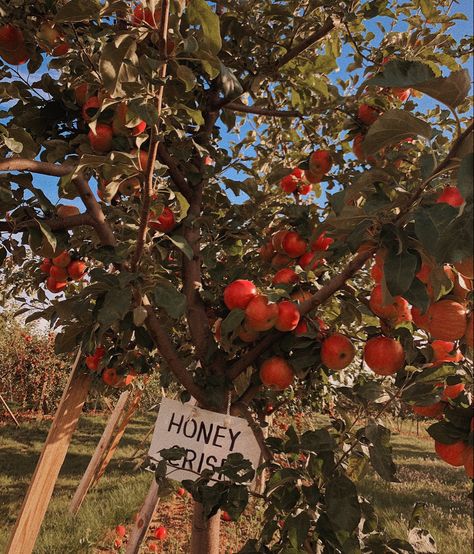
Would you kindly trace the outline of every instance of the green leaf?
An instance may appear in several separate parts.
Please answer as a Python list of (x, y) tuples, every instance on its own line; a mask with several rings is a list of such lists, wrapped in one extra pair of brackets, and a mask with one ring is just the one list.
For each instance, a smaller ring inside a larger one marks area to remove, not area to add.
[(303, 511), (295, 517), (287, 519), (285, 523), (286, 528), (288, 533), (288, 538), (290, 543), (294, 548), (298, 548), (302, 546), (308, 535), (309, 530), (311, 526), (311, 519), (309, 515), (306, 511)]
[(196, 77), (193, 71), (189, 67), (182, 65), (177, 64), (176, 68), (176, 72), (177, 78), (185, 84), (185, 91), (188, 92), (194, 88), (196, 84)]
[(417, 374), (415, 378), (416, 382), (437, 383), (443, 380), (448, 376), (456, 374), (456, 367), (453, 365), (443, 365), (439, 367), (433, 367), (424, 369), (421, 373)]
[(433, 132), (431, 126), (427, 123), (417, 118), (406, 111), (393, 109), (388, 111), (383, 114), (371, 125), (365, 138), (362, 143), (362, 147), (366, 155), (371, 155), (390, 145), (399, 143), (406, 138), (412, 138), (420, 136), (430, 139)]
[(222, 322), (221, 327), (221, 333), (223, 338), (228, 338), (230, 334), (234, 332), (242, 323), (245, 317), (245, 311), (240, 309), (233, 309)]
[(461, 440), (465, 440), (467, 432), (457, 428), (446, 421), (441, 421), (431, 425), (427, 430), (428, 434), (435, 440), (443, 444), (453, 444)]
[(367, 80), (362, 86), (370, 86), (391, 87), (404, 88), (415, 87), (416, 84), (425, 82), (433, 79), (435, 75), (428, 65), (420, 62), (414, 62), (397, 59), (390, 61), (386, 64), (381, 72)]
[(457, 209), (445, 203), (440, 203), (426, 208), (420, 208), (415, 215), (415, 232), (425, 248), (431, 253), (435, 253), (439, 241), (446, 233), (448, 227), (451, 222), (459, 214)]
[(100, 3), (96, 0), (71, 0), (60, 9), (55, 18), (55, 22), (73, 22), (88, 21), (92, 19), (98, 19), (100, 12)]
[(470, 153), (462, 159), (457, 175), (457, 184), (460, 191), (462, 195), (466, 200), (470, 200), (473, 196), (474, 182), (474, 153)]
[(56, 237), (49, 227), (43, 223), (39, 220), (36, 220), (41, 231), (44, 237), (47, 246), (45, 250), (49, 255), (49, 256), (53, 256), (56, 251), (57, 245), (57, 241)]
[(372, 444), (369, 448), (370, 461), (378, 474), (385, 480), (391, 482), (399, 482), (395, 475), (397, 469), (393, 461), (392, 454), (392, 449), (390, 445), (390, 430), (381, 425), (374, 423), (369, 423), (363, 431), (364, 435), (370, 440)]
[(193, 253), (191, 247), (187, 241), (183, 236), (177, 234), (173, 234), (168, 236), (169, 240), (182, 251), (185, 256), (190, 260), (193, 258)]
[(242, 94), (243, 90), (242, 86), (232, 70), (228, 68), (221, 63), (220, 78), (225, 99), (236, 98)]
[(208, 2), (204, 0), (190, 0), (187, 7), (187, 13), (189, 21), (192, 25), (197, 25), (201, 27), (208, 49), (211, 53), (216, 54), (221, 50), (222, 45), (220, 33), (220, 25), (219, 18), (214, 12)]
[(108, 93), (113, 97), (126, 96), (126, 92), (122, 85), (133, 82), (138, 78), (138, 71), (136, 66), (138, 62), (138, 58), (136, 54), (137, 44), (134, 38), (128, 34), (117, 35), (113, 41), (105, 45), (102, 49), (99, 64), (100, 73), (103, 79), (104, 86)]
[(439, 77), (414, 85), (413, 88), (439, 101), (453, 109), (463, 102), (469, 93), (470, 85), (470, 77), (467, 69), (463, 69), (452, 73), (447, 77)]
[(188, 114), (194, 121), (197, 125), (203, 125), (204, 123), (204, 119), (200, 110), (192, 108), (184, 104), (178, 104), (178, 106), (177, 107), (182, 109), (188, 113)]
[(410, 287), (416, 274), (418, 262), (417, 256), (407, 251), (404, 251), (398, 254), (392, 250), (387, 255), (384, 264), (384, 274), (387, 286), (391, 295), (394, 296), (401, 295), (407, 291)]
[(426, 286), (417, 278), (415, 277), (412, 282), (408, 290), (403, 293), (404, 298), (411, 304), (415, 306), (425, 313), (428, 308), (430, 304), (430, 298), (428, 294)]
[(307, 450), (317, 453), (324, 451), (333, 451), (336, 445), (334, 439), (326, 429), (319, 429), (312, 431), (307, 431), (302, 435), (301, 439), (302, 449)]
[(70, 326), (66, 326), (62, 329), (61, 333), (57, 334), (55, 338), (54, 350), (56, 354), (68, 353), (69, 355), (75, 349), (79, 342), (79, 338), (83, 330), (80, 326), (76, 325), (72, 325)]
[(105, 294), (103, 302), (98, 314), (97, 321), (104, 326), (109, 327), (115, 322), (123, 320), (125, 316), (129, 311), (132, 299), (132, 293), (131, 289), (123, 289), (115, 288), (110, 290)]
[(185, 295), (178, 291), (170, 284), (165, 284), (163, 283), (156, 286), (153, 293), (156, 305), (165, 309), (169, 316), (175, 319), (179, 319), (184, 314), (186, 307), (186, 299)]
[(175, 193), (174, 193), (178, 202), (180, 208), (180, 212), (177, 218), (177, 222), (179, 222), (183, 220), (187, 215), (190, 205), (186, 198), (181, 193), (176, 191)]
[(327, 514), (332, 524), (339, 529), (351, 532), (355, 529), (360, 520), (361, 514), (356, 487), (352, 481), (343, 475), (339, 475), (328, 481), (326, 488), (326, 495)]

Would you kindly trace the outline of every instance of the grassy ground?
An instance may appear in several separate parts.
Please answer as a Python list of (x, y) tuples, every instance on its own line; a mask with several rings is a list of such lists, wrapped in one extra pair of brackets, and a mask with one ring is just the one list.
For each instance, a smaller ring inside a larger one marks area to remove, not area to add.
[[(131, 524), (149, 486), (152, 475), (146, 472), (135, 472), (123, 462), (137, 447), (153, 422), (153, 415), (140, 415), (129, 426), (115, 457), (98, 487), (89, 493), (77, 517), (72, 519), (67, 513), (67, 507), (105, 424), (104, 417), (82, 417), (64, 465), (35, 550), (35, 554), (91, 553), (110, 552), (114, 537), (113, 528), (120, 523)], [(432, 442), (421, 429), (419, 438), (405, 424), (400, 435), (394, 435), (395, 456), (400, 468), (399, 475), (403, 483), (389, 485), (373, 475), (367, 477), (361, 485), (361, 493), (374, 500), (382, 525), (394, 536), (405, 536), (409, 517), (414, 503), (420, 501), (426, 502), (423, 524), (436, 538), (439, 553), (471, 554), (472, 550), (472, 504), (469, 498), (469, 483), (462, 470), (449, 467), (437, 459), (432, 450)], [(19, 428), (8, 425), (0, 428), (0, 552), (4, 552), (7, 540), (49, 427), (49, 422), (27, 422)], [(162, 551), (168, 554), (184, 554), (188, 552), (186, 542), (189, 537), (191, 505), (190, 498), (175, 497), (161, 504), (152, 528), (162, 524), (168, 528), (168, 538)], [(222, 554), (236, 552), (241, 542), (255, 534), (260, 515), (258, 506), (242, 516), (239, 523), (224, 523)]]

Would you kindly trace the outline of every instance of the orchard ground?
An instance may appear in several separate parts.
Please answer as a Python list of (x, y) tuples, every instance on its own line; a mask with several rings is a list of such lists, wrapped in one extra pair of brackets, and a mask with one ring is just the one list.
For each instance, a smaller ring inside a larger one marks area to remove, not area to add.
[[(95, 554), (120, 551), (113, 548), (116, 524), (124, 524), (129, 530), (153, 477), (149, 472), (135, 471), (131, 456), (142, 443), (143, 438), (154, 422), (154, 414), (149, 412), (137, 415), (130, 424), (114, 458), (98, 486), (89, 493), (77, 517), (67, 515), (68, 504), (84, 471), (105, 424), (106, 418), (101, 415), (90, 415), (82, 417), (64, 465), (35, 550), (35, 554), (56, 554), (67, 552)], [(418, 502), (426, 503), (422, 516), (422, 526), (430, 531), (436, 540), (439, 553), (471, 554), (472, 550), (472, 519), (469, 483), (462, 469), (451, 467), (441, 461), (433, 451), (432, 439), (427, 434), (423, 422), (419, 426), (419, 435), (413, 421), (405, 420), (400, 426), (390, 418), (383, 422), (393, 431), (394, 457), (399, 469), (398, 473), (401, 483), (386, 483), (371, 471), (360, 484), (360, 493), (373, 500), (380, 519), (380, 526), (394, 536), (405, 537), (413, 507)], [(19, 428), (9, 423), (2, 425), (0, 435), (0, 551), (3, 552), (49, 427), (50, 421), (23, 420)], [(161, 501), (141, 552), (149, 552), (149, 544), (158, 543), (158, 551), (170, 554), (187, 553), (191, 526), (192, 501), (188, 494), (182, 497), (174, 494)], [(235, 553), (249, 537), (256, 536), (264, 508), (258, 501), (252, 501), (238, 522), (223, 523), (222, 554)], [(271, 433), (280, 434), (284, 423), (296, 424), (290, 416), (275, 415)], [(328, 422), (321, 417), (311, 418), (305, 415), (301, 428), (317, 428)], [(161, 543), (153, 538), (153, 530), (162, 525), (168, 529), (167, 539)]]

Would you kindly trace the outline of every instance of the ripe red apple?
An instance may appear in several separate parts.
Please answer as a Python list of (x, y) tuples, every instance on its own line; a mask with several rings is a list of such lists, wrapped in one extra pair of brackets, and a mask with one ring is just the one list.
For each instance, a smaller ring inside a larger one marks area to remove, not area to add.
[(285, 251), (283, 247), (283, 241), (288, 233), (290, 231), (284, 230), (280, 230), (278, 231), (272, 235), (271, 239), (272, 245), (273, 247), (276, 252), (281, 254), (285, 254)]
[(412, 406), (412, 411), (416, 414), (425, 417), (429, 417), (436, 418), (442, 415), (446, 406), (446, 404), (442, 402), (437, 402), (433, 404), (428, 406)]
[(124, 525), (117, 525), (115, 529), (116, 533), (119, 537), (125, 537), (126, 533), (126, 529)]
[(446, 385), (444, 388), (442, 395), (442, 399), (446, 400), (449, 399), (454, 399), (458, 397), (465, 389), (465, 387), (464, 383), (458, 383), (456, 384), (450, 385)]
[(448, 204), (453, 207), (459, 207), (465, 203), (465, 200), (456, 186), (445, 186), (442, 193), (437, 197), (436, 203), (444, 203)]
[(267, 262), (270, 262), (273, 257), (275, 254), (272, 243), (271, 242), (267, 242), (259, 248), (259, 254), (262, 259)]
[(439, 457), (444, 461), (450, 465), (457, 467), (464, 465), (464, 457), (467, 446), (464, 442), (460, 441), (453, 444), (445, 444), (435, 441), (435, 450)]
[(157, 28), (159, 24), (161, 15), (161, 9), (155, 9), (153, 13), (149, 8), (144, 8), (142, 4), (138, 4), (133, 11), (132, 24), (138, 26), (144, 22), (148, 25), (154, 28)]
[(293, 333), (297, 336), (305, 335), (308, 331), (309, 330), (308, 325), (306, 320), (302, 319), (301, 319), (298, 324)]
[(380, 317), (388, 320), (392, 323), (397, 323), (401, 321), (411, 321), (412, 317), (409, 310), (409, 304), (403, 297), (399, 296), (394, 297), (392, 304), (384, 304), (383, 301), (382, 285), (376, 285), (373, 289), (369, 301), (369, 307), (374, 314)]
[(317, 150), (311, 154), (309, 160), (309, 171), (313, 174), (319, 175), (323, 175), (327, 174), (330, 170), (333, 164), (330, 152), (326, 150)]
[(178, 487), (176, 494), (181, 497), (185, 495), (186, 494), (186, 490), (182, 487), (180, 487), (179, 489)]
[(276, 253), (273, 257), (271, 261), (271, 266), (276, 269), (284, 268), (284, 267), (288, 266), (291, 262), (292, 261), (290, 257), (289, 257), (284, 254)]
[(321, 182), (324, 176), (325, 175), (319, 174), (313, 174), (310, 170), (306, 170), (304, 174), (306, 180), (311, 184), (317, 184)]
[(354, 137), (352, 149), (354, 154), (359, 161), (366, 161), (366, 156), (363, 150), (362, 145), (363, 142), (365, 137), (361, 132)]
[(162, 213), (156, 219), (154, 212), (150, 211), (150, 217), (149, 226), (153, 229), (164, 233), (168, 233), (174, 228), (176, 223), (174, 213), (168, 207), (164, 207)]
[(371, 338), (366, 342), (364, 350), (364, 361), (372, 371), (378, 375), (391, 375), (397, 372), (404, 366), (405, 360), (405, 353), (402, 346), (397, 340), (387, 337), (380, 336)]
[(287, 232), (282, 241), (282, 246), (286, 254), (291, 258), (295, 258), (301, 256), (305, 252), (307, 248), (307, 244), (305, 240), (296, 232), (291, 231)]
[(115, 387), (119, 384), (121, 378), (117, 373), (117, 372), (116, 368), (111, 367), (105, 369), (102, 374), (102, 379), (104, 383), (110, 386)]
[(455, 348), (455, 343), (451, 341), (434, 340), (431, 344), (432, 352), (433, 350), (432, 366), (437, 367), (445, 363), (453, 362), (454, 363), (460, 362), (463, 358), (463, 356), (459, 349)]
[(299, 258), (298, 263), (304, 270), (315, 270), (322, 261), (313, 251), (309, 251), (304, 254)]
[(56, 281), (59, 282), (63, 282), (67, 281), (68, 275), (66, 268), (55, 265), (52, 265), (49, 275)]
[(26, 49), (23, 32), (12, 24), (7, 24), (0, 27), (0, 56), (8, 63), (12, 65), (20, 65), (27, 62), (30, 57)]
[(47, 278), (46, 282), (46, 286), (50, 292), (55, 293), (61, 292), (67, 285), (69, 283), (65, 282), (58, 282), (53, 278), (51, 276)]
[(258, 337), (259, 336), (259, 332), (249, 328), (245, 321), (244, 322), (241, 326), (238, 331), (238, 335), (239, 337), (243, 342), (250, 343), (254, 342)]
[(300, 313), (298, 309), (297, 305), (290, 301), (285, 300), (278, 303), (278, 315), (277, 319), (275, 323), (275, 328), (280, 331), (284, 332), (288, 332), (294, 330), (297, 326), (300, 320)]
[(247, 327), (255, 331), (267, 331), (273, 327), (278, 317), (278, 305), (274, 303), (269, 303), (268, 298), (263, 295), (258, 295), (250, 300), (245, 310), (245, 322)]
[(321, 360), (326, 367), (333, 370), (341, 370), (347, 367), (352, 361), (355, 355), (355, 349), (349, 338), (339, 333), (335, 333), (323, 341), (321, 349)]
[(115, 538), (114, 541), (114, 549), (118, 550), (119, 549), (122, 547), (123, 541), (121, 538)]
[(85, 102), (82, 107), (82, 114), (84, 121), (88, 122), (92, 120), (95, 115), (100, 107), (101, 103), (97, 95), (92, 97), (88, 98)]
[(57, 256), (52, 259), (52, 263), (56, 266), (60, 267), (65, 268), (68, 266), (71, 261), (71, 257), (67, 251), (63, 251)]
[(148, 152), (144, 150), (139, 150), (135, 149), (131, 151), (131, 155), (134, 157), (138, 157), (138, 166), (141, 171), (145, 171), (147, 167), (148, 159)]
[(85, 358), (85, 362), (87, 367), (90, 371), (97, 371), (98, 368), (100, 363), (100, 359), (95, 356), (90, 355)]
[(314, 251), (327, 251), (331, 245), (332, 244), (334, 243), (334, 239), (330, 237), (326, 236), (326, 232), (322, 232), (311, 244), (311, 250)]
[(283, 268), (277, 272), (274, 276), (272, 280), (272, 285), (281, 284), (294, 284), (298, 282), (299, 278), (298, 274), (293, 270), (289, 268)]
[(294, 178), (293, 174), (289, 174), (284, 177), (280, 180), (280, 188), (285, 192), (289, 194), (293, 193), (297, 189), (298, 183), (297, 179)]
[(366, 125), (370, 126), (378, 119), (380, 115), (379, 111), (375, 108), (367, 104), (361, 104), (358, 109), (358, 113), (357, 116), (360, 121)]
[(231, 522), (232, 520), (231, 516), (226, 511), (222, 511), (221, 514), (221, 519), (226, 522)]
[(271, 415), (274, 411), (274, 406), (270, 403), (268, 403), (265, 407), (265, 414), (267, 415)]
[(154, 537), (159, 540), (165, 540), (167, 536), (167, 529), (163, 526), (161, 526), (157, 528), (154, 533)]
[(146, 128), (146, 122), (139, 120), (137, 124), (132, 127), (128, 127), (127, 124), (132, 119), (128, 114), (128, 108), (126, 103), (120, 103), (117, 108), (113, 119), (112, 126), (114, 134), (118, 135), (129, 136), (137, 136), (144, 132)]
[(257, 296), (257, 290), (253, 282), (246, 280), (240, 279), (233, 282), (226, 287), (224, 291), (224, 302), (228, 309), (231, 310), (237, 308), (244, 310), (252, 299)]
[(42, 273), (44, 273), (48, 275), (50, 274), (50, 271), (53, 264), (52, 265), (52, 260), (49, 258), (45, 258), (39, 267)]
[(261, 365), (259, 373), (262, 383), (266, 386), (279, 390), (283, 390), (290, 386), (293, 382), (294, 378), (293, 370), (286, 360), (278, 356), (274, 356), (264, 361)]
[(112, 148), (112, 143), (114, 134), (111, 126), (99, 122), (96, 126), (95, 131), (92, 129), (89, 130), (88, 136), (90, 144), (93, 150), (99, 153), (104, 153), (109, 152)]
[(87, 267), (85, 263), (81, 260), (73, 260), (67, 267), (67, 272), (70, 278), (74, 280), (80, 280), (85, 275)]
[(60, 57), (64, 55), (68, 52), (70, 48), (69, 43), (65, 42), (62, 42), (62, 43), (56, 46), (52, 49), (51, 54), (54, 57)]
[(300, 183), (298, 186), (297, 190), (297, 194), (303, 196), (310, 193), (312, 190), (312, 185), (308, 183)]
[(159, 547), (158, 543), (150, 543), (148, 546), (148, 550), (151, 552), (157, 552), (159, 551)]

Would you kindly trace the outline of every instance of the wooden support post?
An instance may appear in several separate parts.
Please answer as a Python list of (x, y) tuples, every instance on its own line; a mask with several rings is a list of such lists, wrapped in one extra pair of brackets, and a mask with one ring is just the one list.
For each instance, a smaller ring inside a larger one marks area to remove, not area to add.
[(69, 379), (58, 407), (22, 506), (8, 545), (5, 554), (31, 554), (52, 495), (55, 484), (69, 447), (71, 439), (79, 418), (91, 384), (91, 376), (80, 368), (81, 353), (79, 349)]
[(128, 424), (138, 408), (143, 392), (142, 390), (138, 390), (135, 394), (134, 398), (130, 401), (130, 404), (123, 416), (116, 427), (116, 430), (107, 450), (102, 458), (92, 481), (91, 487), (95, 486), (102, 476), (111, 460)]
[(130, 534), (126, 549), (126, 554), (138, 554), (142, 542), (146, 535), (155, 511), (159, 501), (159, 488), (154, 477), (146, 497), (137, 517), (135, 524)]
[(17, 426), (21, 426), (20, 425), (18, 421), (1, 394), (0, 395), (0, 399), (5, 407), (10, 416), (13, 420)]
[(131, 392), (125, 390), (120, 396), (113, 411), (108, 420), (100, 440), (93, 454), (86, 470), (76, 490), (69, 507), (69, 512), (74, 515), (78, 512), (89, 489), (94, 481), (99, 467), (102, 461), (103, 457), (109, 449), (117, 423), (122, 415)]

